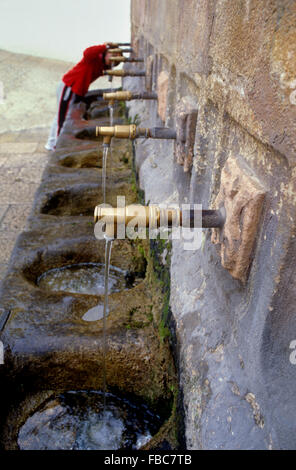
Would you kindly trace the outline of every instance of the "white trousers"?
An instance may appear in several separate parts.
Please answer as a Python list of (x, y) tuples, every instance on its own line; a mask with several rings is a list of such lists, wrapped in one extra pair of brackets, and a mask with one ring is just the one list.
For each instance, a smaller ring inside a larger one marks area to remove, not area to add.
[[(53, 121), (47, 143), (46, 142), (45, 148), (48, 150), (54, 150), (56, 145), (58, 135), (57, 134), (58, 130), (58, 126), (59, 106), (61, 97), (65, 84), (63, 81), (60, 81), (57, 86), (56, 92), (57, 102), (57, 112)], [(70, 88), (69, 89), (71, 92)]]

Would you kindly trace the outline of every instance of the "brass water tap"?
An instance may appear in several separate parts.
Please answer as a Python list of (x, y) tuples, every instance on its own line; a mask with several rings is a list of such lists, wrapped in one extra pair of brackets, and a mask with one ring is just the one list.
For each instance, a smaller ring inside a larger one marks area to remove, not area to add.
[(130, 125), (102, 126), (91, 127), (87, 127), (82, 130), (78, 131), (75, 135), (75, 137), (80, 138), (88, 138), (92, 139), (103, 135), (103, 145), (109, 145), (112, 137), (120, 138), (124, 138), (133, 140), (137, 138), (169, 139), (176, 139), (176, 132), (174, 129), (157, 127), (151, 128), (144, 128), (138, 127), (134, 124)]
[(145, 76), (147, 72), (143, 71), (127, 71), (120, 69), (122, 70), (104, 70), (104, 75), (115, 76), (121, 77), (132, 76)]
[(128, 101), (137, 99), (148, 100), (153, 99), (157, 99), (157, 94), (153, 92), (141, 92), (137, 93), (129, 91), (118, 91), (116, 92), (109, 92), (103, 93), (103, 99), (110, 102), (110, 104), (113, 104), (115, 100), (116, 101)]
[(132, 92), (128, 91), (120, 91), (118, 92), (113, 92), (103, 93), (103, 100), (109, 101), (111, 105), (114, 104), (114, 101), (129, 101), (131, 100), (133, 95)]
[(225, 222), (225, 211), (223, 207), (218, 210), (199, 210), (199, 218), (201, 222), (200, 227), (195, 227), (196, 215), (196, 209), (191, 209), (183, 211), (179, 208), (162, 208), (156, 205), (143, 206), (134, 204), (129, 206), (112, 208), (112, 207), (95, 206), (94, 219), (95, 223), (102, 221), (105, 225), (105, 234), (112, 239), (118, 231), (118, 226), (124, 227), (124, 232), (130, 223), (136, 220), (136, 226), (140, 229), (148, 228), (152, 229), (180, 227), (197, 228), (222, 228)]
[(138, 127), (134, 124), (130, 125), (103, 126), (96, 126), (95, 131), (95, 137), (101, 136), (121, 138), (127, 138), (133, 140), (140, 137), (146, 138), (163, 139), (176, 139), (176, 134), (175, 130), (168, 128), (144, 128)]

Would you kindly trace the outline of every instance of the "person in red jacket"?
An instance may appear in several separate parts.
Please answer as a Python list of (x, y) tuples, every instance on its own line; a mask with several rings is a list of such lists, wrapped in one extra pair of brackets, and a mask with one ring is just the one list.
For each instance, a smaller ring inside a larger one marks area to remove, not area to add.
[(55, 148), (57, 139), (64, 123), (71, 100), (78, 97), (83, 97), (87, 92), (90, 84), (99, 77), (102, 76), (105, 69), (111, 68), (111, 64), (110, 59), (111, 55), (107, 47), (113, 43), (105, 43), (103, 44), (90, 47), (84, 50), (82, 60), (78, 63), (62, 77), (62, 81), (58, 84), (57, 91), (58, 110), (52, 125), (49, 137), (45, 147), (48, 150), (54, 150)]

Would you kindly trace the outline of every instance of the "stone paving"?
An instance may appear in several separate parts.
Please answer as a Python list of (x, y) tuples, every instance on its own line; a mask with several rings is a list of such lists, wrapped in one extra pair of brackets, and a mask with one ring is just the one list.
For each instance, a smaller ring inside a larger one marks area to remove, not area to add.
[(4, 277), (11, 253), (17, 237), (20, 232), (25, 228), (27, 216), (29, 215), (36, 190), (39, 186), (43, 170), (47, 162), (48, 154), (44, 148), (44, 143), (48, 133), (48, 128), (42, 129), (27, 130), (20, 132), (14, 132), (4, 133), (0, 135), (0, 248), (0, 281)]
[(4, 277), (11, 253), (18, 234), (25, 228), (26, 219), (30, 212), (35, 192), (39, 185), (42, 173), (47, 160), (47, 152), (44, 148), (51, 122), (56, 111), (56, 86), (62, 75), (73, 64), (66, 62), (36, 57), (0, 50), (0, 82), (3, 93), (0, 106), (0, 281)]

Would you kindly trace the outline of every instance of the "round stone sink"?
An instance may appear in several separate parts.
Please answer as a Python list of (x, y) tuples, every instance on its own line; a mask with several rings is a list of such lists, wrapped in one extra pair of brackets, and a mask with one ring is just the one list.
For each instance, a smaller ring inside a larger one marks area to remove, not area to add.
[(99, 391), (68, 391), (61, 394), (53, 396), (38, 407), (38, 411), (31, 414), (19, 429), (17, 441), (20, 450), (100, 450), (139, 449), (147, 443), (157, 433), (161, 426), (161, 419), (157, 414), (152, 412), (144, 402), (138, 399), (133, 400), (107, 393), (105, 398), (106, 402), (104, 407), (103, 393)]
[[(59, 268), (54, 268), (47, 271), (37, 278), (36, 282), (39, 287), (46, 290), (85, 294), (92, 295), (104, 295), (104, 263), (81, 263), (66, 266)], [(127, 284), (126, 279), (127, 272), (117, 267), (110, 266), (109, 277), (109, 293), (118, 292), (125, 289)]]

